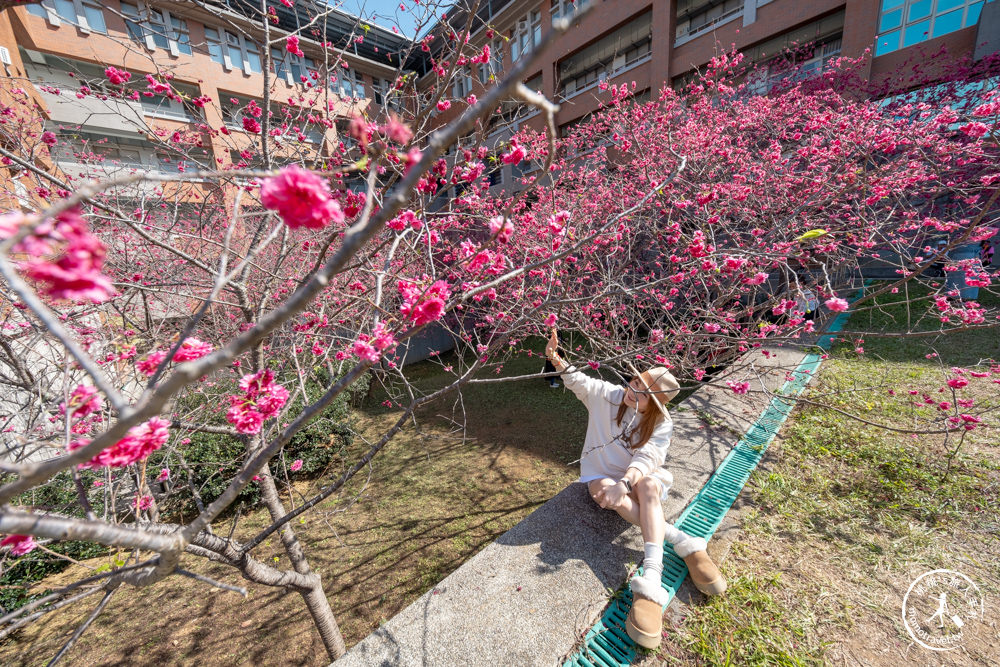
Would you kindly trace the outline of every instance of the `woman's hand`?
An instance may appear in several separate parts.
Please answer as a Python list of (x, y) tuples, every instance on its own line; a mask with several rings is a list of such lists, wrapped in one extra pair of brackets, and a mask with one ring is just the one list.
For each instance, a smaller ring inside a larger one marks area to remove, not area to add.
[(545, 350), (546, 357), (555, 365), (558, 370), (562, 370), (565, 366), (564, 363), (558, 354), (559, 343), (556, 329), (552, 328), (550, 337), (547, 343)]
[(619, 482), (617, 484), (606, 486), (599, 491), (595, 496), (595, 500), (602, 509), (616, 509), (621, 506), (624, 498), (628, 496), (628, 491), (623, 483)]

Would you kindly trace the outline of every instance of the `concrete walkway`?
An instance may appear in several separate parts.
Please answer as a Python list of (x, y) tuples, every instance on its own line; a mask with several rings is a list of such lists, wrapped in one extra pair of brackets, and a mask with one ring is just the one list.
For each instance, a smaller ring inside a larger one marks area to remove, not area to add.
[[(642, 540), (639, 531), (611, 511), (602, 510), (591, 501), (584, 485), (574, 482), (349, 651), (336, 666), (413, 665), (446, 666), (559, 665), (599, 617), (611, 594), (624, 584), (630, 567), (642, 560)], [(737, 396), (727, 389), (704, 387), (673, 410), (674, 432), (668, 463), (675, 482), (663, 507), (668, 520), (676, 519), (770, 400), (760, 389), (776, 390), (804, 356), (801, 351), (767, 346), (747, 357), (758, 376), (751, 383), (751, 395)], [(577, 400), (567, 392), (566, 401)], [(680, 597), (690, 599), (687, 590)]]

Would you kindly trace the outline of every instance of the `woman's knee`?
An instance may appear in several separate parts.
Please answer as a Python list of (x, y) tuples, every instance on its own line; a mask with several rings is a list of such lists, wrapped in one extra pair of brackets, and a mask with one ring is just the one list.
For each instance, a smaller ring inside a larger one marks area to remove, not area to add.
[(662, 492), (662, 486), (660, 481), (656, 478), (650, 475), (646, 475), (640, 479), (636, 485), (636, 493), (641, 497), (659, 499)]

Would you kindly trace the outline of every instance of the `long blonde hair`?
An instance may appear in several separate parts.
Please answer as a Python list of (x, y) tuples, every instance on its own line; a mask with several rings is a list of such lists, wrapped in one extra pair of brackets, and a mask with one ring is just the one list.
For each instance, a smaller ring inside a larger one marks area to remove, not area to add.
[[(648, 442), (658, 425), (668, 418), (660, 408), (660, 405), (665, 412), (666, 406), (677, 394), (679, 390), (679, 384), (671, 373), (665, 367), (655, 367), (640, 374), (639, 378), (643, 381), (644, 385), (649, 388), (649, 402), (645, 411), (640, 414), (639, 424), (628, 433), (629, 449), (635, 450), (642, 447)], [(616, 415), (616, 425), (621, 426), (628, 407), (625, 403), (623, 398)], [(637, 432), (638, 440), (634, 437)]]

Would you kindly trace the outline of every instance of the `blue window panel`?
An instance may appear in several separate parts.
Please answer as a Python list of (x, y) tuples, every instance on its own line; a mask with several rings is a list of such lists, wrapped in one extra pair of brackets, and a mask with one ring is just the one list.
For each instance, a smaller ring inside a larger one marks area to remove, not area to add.
[(984, 3), (982, 2), (978, 2), (969, 6), (967, 19), (965, 25), (970, 26), (974, 25), (978, 22), (982, 7)]
[(103, 11), (99, 8), (85, 5), (83, 7), (89, 27), (92, 31), (107, 34), (106, 26), (103, 15)]
[(39, 17), (46, 18), (47, 14), (44, 8), (41, 4), (32, 4), (27, 6), (28, 13)]
[(938, 0), (938, 4), (936, 10), (938, 15), (942, 14), (954, 8), (965, 6), (965, 0)]
[(903, 38), (902, 47), (908, 47), (921, 42), (925, 41), (929, 39), (930, 19), (910, 25), (905, 29)]
[(879, 26), (879, 33), (898, 28), (902, 25), (902, 8), (894, 11), (883, 14)]
[(959, 9), (948, 13), (937, 16), (935, 20), (932, 37), (938, 37), (953, 32), (962, 28), (962, 21), (963, 11)]
[(889, 10), (900, 7), (904, 4), (904, 0), (882, 0), (882, 8), (881, 8), (883, 12)]
[(875, 53), (876, 56), (882, 55), (899, 49), (900, 31), (898, 30), (877, 37)]
[(932, 0), (919, 0), (910, 4), (908, 22), (912, 22), (929, 17), (931, 15), (932, 7)]

